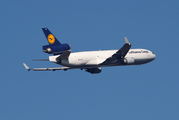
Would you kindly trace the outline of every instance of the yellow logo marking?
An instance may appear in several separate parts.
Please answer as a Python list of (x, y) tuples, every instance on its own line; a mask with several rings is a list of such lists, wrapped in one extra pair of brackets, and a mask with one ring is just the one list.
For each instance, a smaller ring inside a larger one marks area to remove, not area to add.
[(48, 37), (48, 41), (51, 45), (52, 44), (55, 42), (55, 37), (51, 34), (49, 34)]

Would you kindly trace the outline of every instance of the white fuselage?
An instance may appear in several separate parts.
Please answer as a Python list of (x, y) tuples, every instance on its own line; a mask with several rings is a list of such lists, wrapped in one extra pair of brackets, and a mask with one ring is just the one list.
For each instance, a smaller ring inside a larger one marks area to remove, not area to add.
[[(120, 66), (125, 64), (121, 64), (121, 62), (119, 61), (112, 63), (114, 64), (109, 63), (111, 64), (99, 65), (102, 63), (108, 58), (109, 58), (119, 50), (104, 50), (102, 51), (89, 51), (79, 52), (71, 53), (68, 59), (62, 59), (60, 63), (55, 59), (61, 55), (52, 56), (49, 56), (49, 60), (58, 64), (69, 67), (81, 68), (90, 67), (99, 67), (116, 66)], [(156, 56), (151, 51), (144, 49), (130, 49), (125, 58), (131, 60), (129, 61), (133, 61), (124, 65), (138, 65), (147, 63), (155, 59)]]

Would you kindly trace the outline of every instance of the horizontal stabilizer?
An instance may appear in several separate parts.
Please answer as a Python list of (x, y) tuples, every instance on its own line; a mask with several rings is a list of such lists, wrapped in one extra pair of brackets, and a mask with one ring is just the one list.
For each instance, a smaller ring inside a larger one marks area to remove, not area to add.
[(34, 59), (31, 61), (49, 61), (49, 59)]

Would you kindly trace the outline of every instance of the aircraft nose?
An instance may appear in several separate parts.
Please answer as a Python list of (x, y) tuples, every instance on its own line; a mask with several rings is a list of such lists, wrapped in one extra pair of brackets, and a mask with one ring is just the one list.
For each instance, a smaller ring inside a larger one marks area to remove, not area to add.
[(157, 57), (156, 56), (154, 53), (153, 56), (152, 54), (153, 60)]

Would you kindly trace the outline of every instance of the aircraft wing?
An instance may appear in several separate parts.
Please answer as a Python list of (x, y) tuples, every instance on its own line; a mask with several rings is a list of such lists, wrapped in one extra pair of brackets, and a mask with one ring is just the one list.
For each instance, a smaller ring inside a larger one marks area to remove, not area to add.
[(128, 52), (131, 47), (131, 45), (128, 40), (126, 36), (125, 39), (125, 43), (122, 48), (121, 48), (114, 54), (110, 57), (108, 58), (102, 63), (100, 65), (112, 64), (119, 60), (124, 58)]
[(58, 57), (57, 58), (58, 60), (63, 59), (67, 59), (69, 56), (71, 52), (71, 51), (68, 50), (66, 51)]
[(31, 70), (36, 71), (50, 71), (61, 70), (65, 70), (65, 71), (69, 69), (74, 69), (76, 68), (66, 67), (60, 67), (46, 68), (30, 68), (24, 63), (23, 62), (24, 67), (29, 71)]

